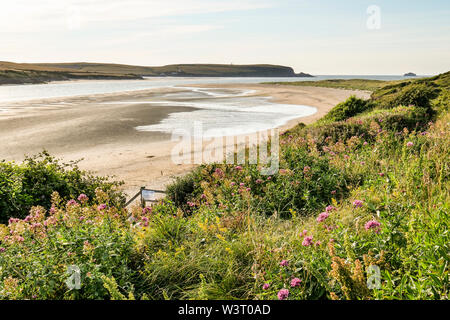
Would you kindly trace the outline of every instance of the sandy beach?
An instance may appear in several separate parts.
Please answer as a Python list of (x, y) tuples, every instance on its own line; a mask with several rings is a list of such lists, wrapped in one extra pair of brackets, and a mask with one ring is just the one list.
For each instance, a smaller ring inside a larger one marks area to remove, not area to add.
[[(81, 168), (93, 171), (100, 175), (113, 175), (116, 179), (125, 181), (124, 190), (129, 195), (135, 193), (141, 185), (161, 190), (176, 177), (184, 174), (193, 168), (196, 164), (175, 164), (171, 159), (171, 151), (177, 142), (172, 141), (169, 133), (136, 131), (135, 127), (158, 123), (170, 114), (195, 110), (191, 107), (173, 106), (169, 107), (146, 103), (157, 98), (162, 94), (176, 93), (182, 90), (174, 87), (109, 94), (99, 94), (87, 96), (45, 99), (23, 102), (9, 103), (6, 109), (0, 112), (0, 159), (22, 161), (25, 155), (32, 155), (46, 149), (53, 155), (66, 161), (84, 159), (80, 164)], [(301, 122), (310, 123), (321, 117), (337, 104), (352, 95), (364, 98), (370, 96), (369, 92), (313, 87), (300, 87), (281, 85), (251, 84), (207, 84), (195, 86), (206, 88), (255, 90), (248, 96), (271, 97), (271, 101), (279, 103), (312, 106), (318, 110), (313, 115), (292, 120), (282, 126), (280, 130), (285, 130)]]

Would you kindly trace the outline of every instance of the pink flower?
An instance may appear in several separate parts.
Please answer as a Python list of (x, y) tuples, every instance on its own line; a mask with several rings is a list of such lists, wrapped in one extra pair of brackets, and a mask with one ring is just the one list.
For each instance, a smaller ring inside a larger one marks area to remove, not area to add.
[(295, 279), (292, 279), (290, 283), (291, 287), (296, 287), (300, 286), (300, 285), (302, 281), (302, 280), (298, 278), (293, 278)]
[(231, 186), (234, 186), (236, 183), (235, 182), (231, 182)]
[(0, 247), (0, 253), (2, 253), (6, 251), (7, 250), (3, 247)]
[(242, 166), (235, 166), (235, 168), (238, 172), (239, 171), (243, 169)]
[(325, 212), (331, 212), (337, 210), (337, 208), (331, 205), (329, 206), (327, 206), (325, 210), (327, 211)]
[(280, 266), (282, 266), (287, 267), (288, 265), (288, 261), (287, 260), (283, 260), (280, 262)]
[(288, 298), (289, 294), (289, 290), (285, 289), (281, 289), (278, 293), (277, 296), (279, 300), (284, 300)]
[(76, 201), (72, 199), (73, 200), (71, 200), (67, 202), (67, 206), (72, 206), (77, 205), (77, 202)]
[(150, 207), (146, 207), (142, 209), (142, 213), (144, 214), (148, 214), (152, 213), (152, 208)]
[(331, 193), (331, 194), (335, 195), (333, 194), (336, 194), (336, 190), (332, 190)]
[(379, 174), (380, 177), (384, 177), (385, 174), (381, 172)]
[(305, 166), (303, 170), (304, 173), (306, 173), (310, 171), (311, 167), (307, 166)]
[(368, 142), (364, 141), (363, 145), (365, 146), (368, 145)]
[(321, 241), (317, 241), (315, 244), (315, 246), (320, 246), (321, 245)]
[(406, 147), (411, 147), (415, 144), (414, 143), (410, 141), (406, 144), (408, 146)]
[(303, 236), (306, 236), (308, 231), (306, 229), (304, 230), (303, 231), (301, 235)]
[(107, 205), (106, 204), (102, 204), (98, 206), (97, 209), (97, 210), (101, 211), (107, 208)]
[(321, 213), (320, 213), (316, 220), (319, 222), (321, 222), (325, 220), (329, 217), (329, 214), (327, 212), (323, 212)]
[(79, 200), (82, 204), (83, 203), (87, 202), (89, 198), (88, 198), (86, 194), (80, 194), (78, 198), (78, 202)]
[(263, 290), (265, 290), (269, 289), (269, 284), (267, 283), (265, 283), (262, 287)]
[(308, 246), (312, 245), (313, 241), (312, 242), (313, 237), (311, 236), (308, 236), (304, 237), (302, 244), (304, 246)]
[(363, 201), (359, 200), (355, 200), (353, 203), (353, 205), (355, 208), (359, 208), (363, 206)]
[(264, 180), (258, 179), (254, 182), (257, 184), (261, 184), (263, 181)]
[(367, 231), (371, 229), (374, 229), (374, 232), (378, 233), (380, 230), (381, 223), (375, 220), (370, 220), (365, 224), (365, 228)]
[(241, 188), (242, 187), (245, 186), (245, 183), (240, 183)]

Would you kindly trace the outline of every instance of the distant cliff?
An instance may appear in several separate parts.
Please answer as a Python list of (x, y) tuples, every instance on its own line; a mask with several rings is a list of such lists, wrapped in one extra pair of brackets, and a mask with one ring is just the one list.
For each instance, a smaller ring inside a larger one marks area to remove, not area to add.
[(163, 76), (178, 77), (311, 77), (313, 76), (302, 72), (297, 75), (291, 67), (284, 66), (263, 64), (255, 65), (244, 65), (202, 64), (182, 64), (152, 67), (115, 64), (93, 63), (51, 63), (29, 64), (21, 64), (9, 62), (0, 62), (0, 84), (43, 83), (50, 81), (77, 79), (142, 79), (142, 77), (159, 77)]

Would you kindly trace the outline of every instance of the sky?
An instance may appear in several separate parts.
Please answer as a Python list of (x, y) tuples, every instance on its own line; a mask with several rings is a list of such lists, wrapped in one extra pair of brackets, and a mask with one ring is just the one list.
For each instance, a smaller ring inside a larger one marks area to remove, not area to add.
[(0, 0), (0, 61), (27, 62), (108, 62), (151, 66), (182, 63), (195, 63), (254, 64), (265, 63), (292, 66), (296, 72), (305, 72), (317, 75), (345, 74), (352, 75), (392, 75), (414, 72), (421, 75), (433, 75), (450, 70), (450, 0), (371, 0), (126, 0)]

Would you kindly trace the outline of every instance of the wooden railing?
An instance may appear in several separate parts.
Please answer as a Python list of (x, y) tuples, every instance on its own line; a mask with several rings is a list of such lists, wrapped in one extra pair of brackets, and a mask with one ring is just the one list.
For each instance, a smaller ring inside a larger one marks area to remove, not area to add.
[(140, 197), (140, 202), (142, 207), (145, 207), (147, 202), (155, 202), (159, 201), (155, 198), (155, 193), (167, 193), (164, 191), (160, 190), (148, 189), (144, 186), (142, 187), (141, 187), (139, 192), (130, 199), (125, 205), (126, 208), (129, 205), (139, 197)]

